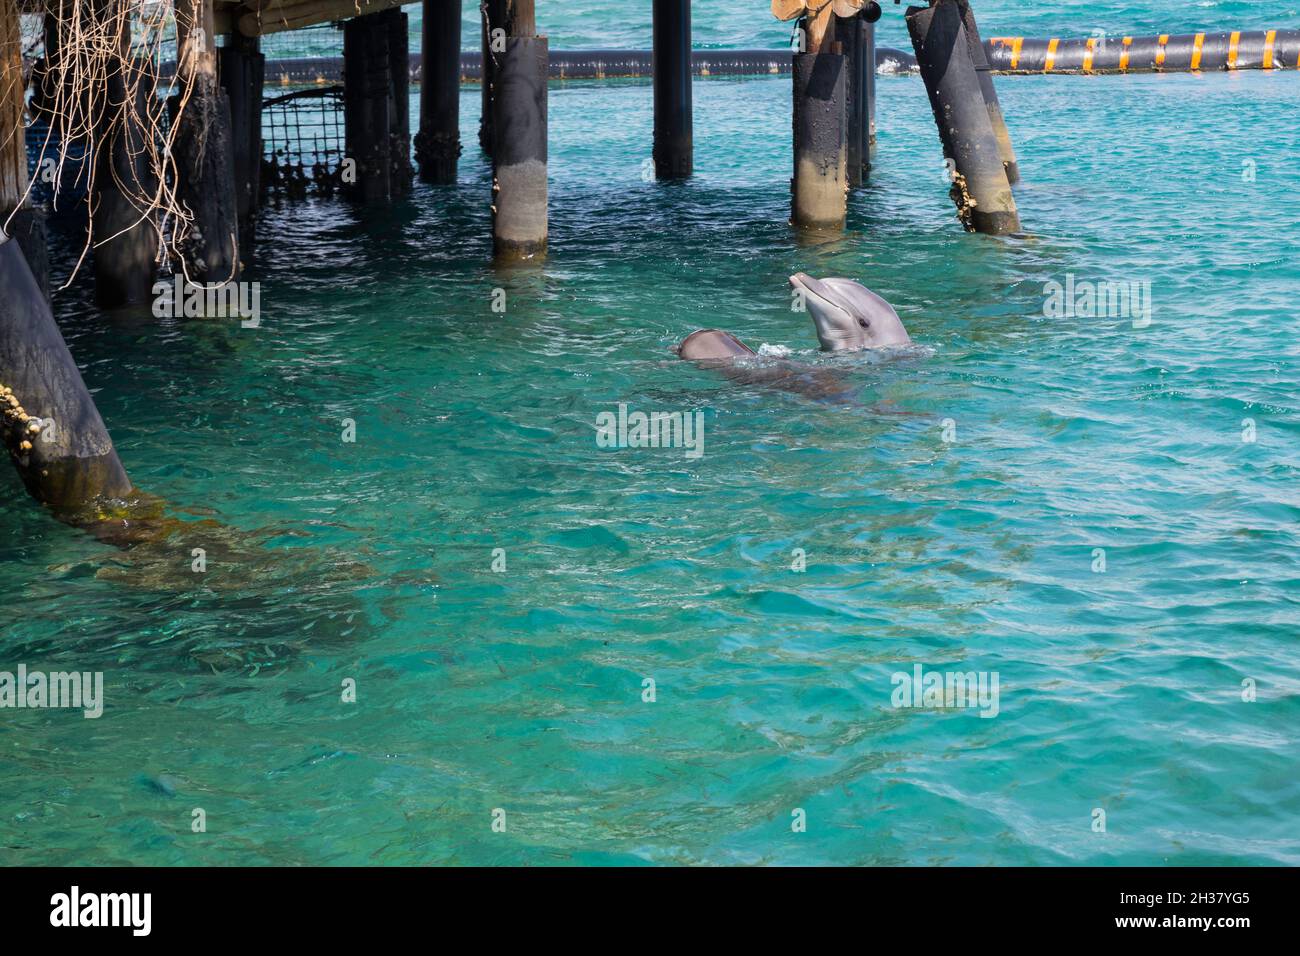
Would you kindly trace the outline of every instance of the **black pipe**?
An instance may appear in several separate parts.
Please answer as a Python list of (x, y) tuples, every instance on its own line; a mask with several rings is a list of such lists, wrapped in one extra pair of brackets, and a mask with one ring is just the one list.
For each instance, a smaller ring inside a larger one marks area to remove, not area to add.
[(1243, 31), (1137, 37), (1101, 37), (1078, 39), (1003, 37), (991, 38), (987, 44), (990, 63), (995, 71), (1009, 73), (1094, 73), (1204, 71), (1300, 68), (1300, 30), (1272, 30), (1268, 31)]
[(434, 183), (448, 184), (456, 182), (458, 158), (461, 152), (459, 133), (459, 48), (461, 32), (461, 0), (424, 0), (422, 30), (422, 62), (428, 62), (428, 71), (422, 71), (420, 95), (420, 130), (414, 142), (422, 180)]
[(653, 0), (653, 39), (654, 113), (653, 153), (656, 175), (660, 179), (686, 178), (691, 175), (693, 167), (693, 139), (691, 57), (691, 19), (690, 0)]
[(952, 195), (958, 209), (958, 216), (966, 230), (994, 234), (1005, 234), (1020, 231), (1019, 219), (970, 50), (957, 0), (939, 0), (931, 7), (908, 7), (905, 16), (946, 156), (952, 162), (953, 178)]
[(0, 429), (11, 458), (30, 494), (64, 516), (104, 498), (120, 498), (129, 494), (132, 487), (101, 418), (45, 300), (16, 241), (0, 237), (0, 287), (6, 291), (0, 298), (0, 387)]
[[(610, 50), (549, 51), (549, 78), (562, 80), (640, 78), (653, 76), (653, 52), (649, 50)], [(691, 53), (691, 76), (749, 76), (790, 74), (792, 65), (788, 50), (696, 50)], [(341, 81), (343, 62), (341, 56), (297, 59), (267, 59), (267, 82), (282, 86), (333, 84)], [(916, 72), (915, 56), (911, 53), (887, 47), (876, 47), (875, 62), (878, 70), (894, 73)], [(459, 81), (473, 83), (482, 81), (482, 53), (464, 50), (459, 57)], [(413, 53), (410, 60), (412, 82), (422, 82), (423, 57)], [(162, 77), (169, 76), (170, 65), (163, 64)]]
[(973, 10), (968, 0), (959, 0), (963, 22), (972, 57), (989, 114), (991, 122), (1009, 184), (1013, 186), (1020, 180), (1017, 160), (1005, 120), (993, 82), (985, 47), (980, 38)]
[(502, 53), (496, 55), (493, 70), (492, 116), (494, 177), (493, 182), (493, 221), (494, 255), (501, 260), (527, 259), (545, 254), (547, 243), (547, 121), (547, 41), (546, 37), (509, 37)]
[[(1095, 72), (1136, 72), (1160, 69), (1167, 71), (1188, 70), (1195, 35), (1168, 38), (1165, 61), (1157, 67), (1154, 62), (1159, 37), (1114, 37), (1096, 43)], [(603, 79), (648, 77), (654, 75), (652, 50), (602, 50), (550, 51), (549, 74), (552, 79)], [(791, 73), (791, 59), (784, 49), (693, 50), (691, 70), (693, 76), (777, 75)], [(1235, 69), (1300, 69), (1300, 30), (1241, 32)], [(985, 52), (994, 74), (1044, 73), (1043, 57), (1050, 40), (1015, 37), (997, 37), (984, 41)], [(267, 79), (279, 85), (308, 85), (339, 82), (343, 73), (341, 57), (267, 60)], [(876, 47), (875, 58), (877, 72), (914, 73), (918, 70), (913, 53), (887, 47)], [(460, 56), (460, 81), (480, 82), (482, 78), (482, 54), (465, 50)], [(1079, 63), (1088, 40), (1060, 40), (1052, 72), (1083, 72), (1081, 67), (1064, 67), (1060, 51), (1076, 50)], [(422, 57), (413, 53), (410, 64), (412, 81), (420, 82)], [(1125, 45), (1132, 47), (1128, 65), (1120, 69), (1120, 59)], [(162, 78), (170, 76), (171, 64), (162, 65)], [(1170, 56), (1170, 51), (1188, 50), (1188, 55)], [(1017, 42), (1022, 46), (1018, 59), (1012, 50)], [(1275, 34), (1270, 48), (1266, 40), (1269, 33)], [(1214, 35), (1231, 39), (1231, 32)]]
[(846, 131), (847, 61), (844, 55), (826, 53), (801, 53), (793, 55), (793, 128), (794, 176), (792, 182), (792, 222), (795, 226), (820, 230), (842, 230), (845, 221), (847, 160)]

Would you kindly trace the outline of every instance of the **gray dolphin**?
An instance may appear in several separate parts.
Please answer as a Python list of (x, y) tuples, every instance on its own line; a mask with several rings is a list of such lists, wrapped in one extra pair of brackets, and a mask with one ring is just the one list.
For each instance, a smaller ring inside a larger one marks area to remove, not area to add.
[[(804, 273), (797, 273), (789, 278), (791, 287), (802, 291), (805, 306), (812, 317), (816, 334), (825, 351), (847, 351), (909, 345), (911, 340), (897, 313), (887, 301), (853, 280), (835, 277), (819, 280)], [(737, 359), (756, 356), (755, 352), (730, 333), (715, 329), (703, 329), (691, 333), (676, 347), (678, 357), (720, 370), (729, 378), (747, 384), (761, 384), (823, 400), (843, 400), (854, 390), (835, 370), (809, 367), (781, 360), (753, 366), (748, 363), (736, 364)]]
[[(813, 321), (823, 351), (855, 351), (863, 349), (910, 345), (912, 341), (897, 313), (887, 301), (854, 280), (836, 277), (819, 280), (801, 272), (789, 277), (790, 286), (802, 292), (805, 306)], [(730, 333), (715, 329), (703, 329), (690, 333), (675, 350), (681, 358), (694, 361), (722, 362), (757, 354)]]
[(822, 348), (827, 351), (853, 351), (869, 348), (910, 345), (912, 341), (897, 313), (887, 301), (854, 280), (836, 277), (819, 280), (801, 272), (789, 277), (791, 287), (802, 291), (806, 307), (813, 319)]

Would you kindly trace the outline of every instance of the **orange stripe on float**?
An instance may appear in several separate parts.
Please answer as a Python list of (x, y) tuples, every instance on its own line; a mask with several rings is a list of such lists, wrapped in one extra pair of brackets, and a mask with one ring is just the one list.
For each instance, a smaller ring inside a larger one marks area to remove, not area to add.
[(1236, 70), (1240, 35), (1239, 31), (1231, 32), (1227, 63), (1227, 69), (1232, 70)]
[(1199, 71), (1205, 34), (1199, 33), (1195, 35), (1194, 43), (1194, 47), (1191, 59), (1190, 68), (1191, 71)]
[(1276, 33), (1276, 29), (1267, 31), (1264, 45), (1262, 61), (1262, 69), (1273, 69), (1273, 52)]
[(1129, 48), (1132, 42), (1132, 37), (1123, 37), (1123, 49), (1120, 56), (1119, 67), (1120, 71), (1127, 71), (1129, 63), (1130, 53)]
[(1055, 56), (1059, 42), (1058, 38), (1051, 38), (1049, 42), (1045, 57), (1044, 72), (1049, 72), (1053, 69)]
[(1163, 65), (1166, 57), (1166, 52), (1165, 47), (1168, 42), (1169, 35), (1164, 34), (1158, 36), (1158, 48), (1156, 53), (1155, 64), (1158, 67)]
[(1013, 70), (1018, 67), (1023, 43), (1023, 37), (1016, 37), (1012, 42), (1012, 50), (1011, 67)]
[(1095, 44), (1096, 42), (1095, 38), (1089, 38), (1086, 42), (1084, 56), (1083, 54), (1082, 69), (1085, 72), (1091, 72), (1093, 64)]

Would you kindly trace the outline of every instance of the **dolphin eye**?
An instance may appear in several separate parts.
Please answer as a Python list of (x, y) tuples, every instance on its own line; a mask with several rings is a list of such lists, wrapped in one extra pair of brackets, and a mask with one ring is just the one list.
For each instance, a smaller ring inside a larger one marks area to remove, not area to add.
[(859, 317), (858, 320), (858, 324), (864, 329), (869, 329), (869, 322), (865, 318)]

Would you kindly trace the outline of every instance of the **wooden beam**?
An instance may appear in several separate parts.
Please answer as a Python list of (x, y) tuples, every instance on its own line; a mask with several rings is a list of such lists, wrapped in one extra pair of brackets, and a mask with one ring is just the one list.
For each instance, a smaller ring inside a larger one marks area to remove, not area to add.
[(402, 5), (403, 0), (263, 0), (254, 4), (245, 5), (237, 19), (238, 31), (245, 36), (253, 37), (306, 27), (321, 23), (347, 19), (381, 12)]

